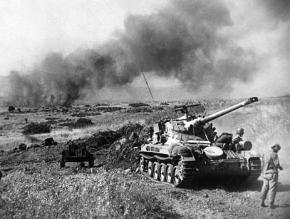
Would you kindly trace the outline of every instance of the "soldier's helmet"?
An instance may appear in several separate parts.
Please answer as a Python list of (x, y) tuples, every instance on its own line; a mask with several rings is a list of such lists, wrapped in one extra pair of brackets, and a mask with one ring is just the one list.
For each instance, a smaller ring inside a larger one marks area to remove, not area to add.
[(282, 147), (278, 144), (276, 144), (271, 147), (272, 149), (276, 148), (278, 150), (282, 149), (280, 148)]
[(237, 129), (236, 133), (239, 135), (243, 135), (244, 133), (244, 129), (242, 128), (238, 128), (240, 129)]

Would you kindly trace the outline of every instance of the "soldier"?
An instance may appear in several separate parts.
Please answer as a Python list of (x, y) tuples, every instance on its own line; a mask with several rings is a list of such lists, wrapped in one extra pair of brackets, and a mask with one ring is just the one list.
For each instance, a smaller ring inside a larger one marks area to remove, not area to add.
[(241, 149), (239, 144), (242, 140), (243, 141), (244, 130), (243, 128), (239, 128), (238, 130), (237, 128), (236, 134), (237, 132), (237, 136), (233, 139), (231, 147), (231, 149), (238, 152)]
[(160, 132), (155, 132), (153, 136), (153, 144), (158, 144), (160, 140)]
[(243, 138), (244, 133), (244, 129), (243, 128), (239, 128), (236, 133), (237, 133), (237, 137), (233, 139), (233, 144), (236, 144), (240, 142), (241, 141), (243, 141), (242, 136)]
[(278, 170), (283, 170), (283, 169), (280, 165), (278, 156), (278, 152), (281, 148), (280, 144), (276, 144), (271, 147), (273, 149), (272, 150), (265, 160), (265, 167), (263, 173), (263, 177), (264, 179), (261, 194), (262, 192), (261, 201), (261, 205), (262, 207), (266, 207), (265, 202), (266, 197), (269, 190), (270, 208), (272, 209), (274, 208), (274, 204), (275, 198), (278, 182)]

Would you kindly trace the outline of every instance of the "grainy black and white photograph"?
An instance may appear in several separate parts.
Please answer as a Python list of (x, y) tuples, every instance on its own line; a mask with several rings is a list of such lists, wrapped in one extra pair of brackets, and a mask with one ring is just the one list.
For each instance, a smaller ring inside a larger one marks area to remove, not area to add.
[(0, 218), (45, 218), (203, 218), (207, 219), (240, 218), (266, 218), (285, 219), (290, 218), (290, 69), (290, 0), (72, 0), (0, 0)]

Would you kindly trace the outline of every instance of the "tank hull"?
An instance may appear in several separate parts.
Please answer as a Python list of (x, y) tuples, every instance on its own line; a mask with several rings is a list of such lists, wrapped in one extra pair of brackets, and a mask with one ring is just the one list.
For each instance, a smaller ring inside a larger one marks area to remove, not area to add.
[[(172, 149), (170, 154), (170, 147), (165, 145), (156, 145), (148, 144), (143, 146), (140, 152), (140, 167), (142, 172), (157, 180), (174, 184), (177, 187), (181, 187), (189, 183), (193, 184), (196, 179), (211, 178), (220, 178), (227, 177), (230, 179), (242, 179), (248, 182), (255, 180), (260, 176), (261, 170), (261, 161), (259, 157), (249, 156), (245, 153), (238, 153), (230, 150), (224, 151), (222, 157), (215, 159), (208, 159), (202, 152), (198, 158), (193, 152), (195, 149), (194, 147), (190, 148), (186, 154), (182, 149), (174, 153), (174, 149)], [(167, 151), (167, 153), (162, 153), (163, 151)], [(178, 149), (183, 147), (177, 146)], [(158, 150), (157, 148), (162, 148)]]

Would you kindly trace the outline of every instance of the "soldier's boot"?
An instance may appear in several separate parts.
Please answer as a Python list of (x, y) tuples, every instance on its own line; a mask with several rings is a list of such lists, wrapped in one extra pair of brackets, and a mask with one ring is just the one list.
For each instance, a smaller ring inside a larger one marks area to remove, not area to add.
[(260, 206), (263, 207), (267, 207), (265, 204), (264, 200), (263, 199)]
[(264, 180), (261, 193), (262, 193), (261, 196), (261, 202), (260, 206), (263, 207), (267, 207), (265, 204), (265, 199), (266, 199), (269, 188), (269, 181), (265, 179)]

